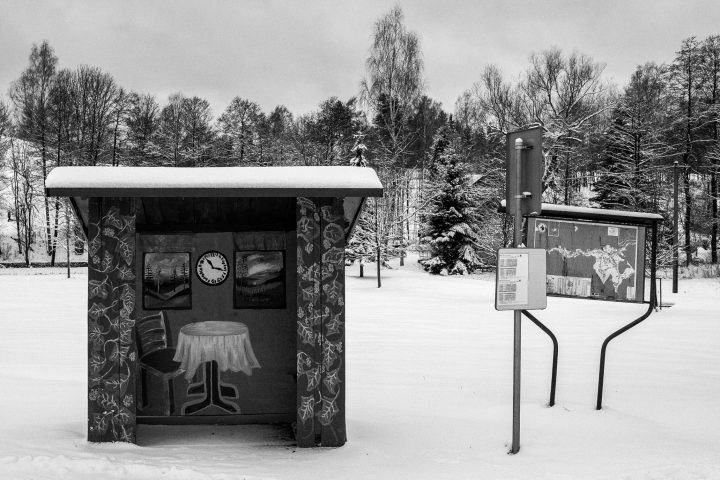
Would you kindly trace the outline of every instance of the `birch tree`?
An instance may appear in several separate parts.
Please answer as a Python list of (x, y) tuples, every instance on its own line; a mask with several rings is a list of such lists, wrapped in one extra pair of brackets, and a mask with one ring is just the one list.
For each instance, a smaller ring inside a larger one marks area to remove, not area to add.
[(39, 191), (38, 185), (42, 185), (41, 174), (37, 172), (35, 159), (28, 142), (10, 137), (10, 152), (12, 176), (11, 187), (14, 200), (14, 205), (16, 217), (16, 240), (18, 245), (19, 253), (24, 256), (26, 266), (30, 266), (31, 261), (30, 254), (33, 248), (35, 229), (36, 201)]
[[(43, 184), (48, 172), (48, 163), (51, 155), (49, 145), (51, 128), (49, 118), (51, 88), (55, 77), (58, 60), (48, 42), (44, 41), (39, 45), (33, 44), (29, 58), (29, 64), (17, 80), (13, 82), (10, 88), (9, 95), (13, 105), (19, 138), (29, 142), (29, 146), (38, 150), (42, 170)], [(52, 228), (53, 220), (48, 198), (44, 198), (45, 241), (47, 252), (54, 258), (54, 246)]]
[[(411, 130), (410, 120), (424, 91), (423, 64), (419, 38), (417, 34), (406, 29), (402, 10), (397, 5), (374, 24), (373, 41), (366, 63), (366, 76), (360, 83), (360, 99), (369, 112), (373, 126), (371, 143), (374, 155), (370, 163), (377, 169), (384, 186), (385, 197), (375, 203), (378, 208), (377, 222), (386, 217), (388, 226), (393, 228), (385, 238), (387, 251), (390, 238), (397, 238), (400, 245), (407, 245), (406, 231), (410, 229), (407, 223), (397, 222), (398, 218), (410, 219), (406, 199), (407, 191), (404, 186), (408, 184), (409, 172), (396, 170), (407, 167), (412, 151), (411, 146), (417, 132)], [(400, 249), (400, 256), (404, 256), (404, 248)]]
[(420, 47), (419, 37), (405, 28), (402, 10), (397, 6), (375, 23), (372, 46), (366, 64), (366, 78), (361, 81), (361, 99), (372, 113), (375, 125), (379, 132), (378, 138), (381, 147), (380, 164), (401, 165), (413, 136), (408, 130), (408, 120), (424, 90), (423, 63)]

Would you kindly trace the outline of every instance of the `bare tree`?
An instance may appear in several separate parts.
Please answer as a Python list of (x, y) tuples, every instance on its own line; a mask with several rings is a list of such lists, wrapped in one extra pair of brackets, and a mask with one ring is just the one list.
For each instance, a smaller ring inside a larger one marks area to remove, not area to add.
[(159, 138), (161, 146), (161, 157), (172, 166), (180, 166), (181, 162), (181, 152), (184, 135), (183, 123), (182, 119), (183, 113), (183, 101), (184, 97), (179, 92), (170, 96), (167, 104), (163, 107), (160, 115)]
[(601, 78), (605, 65), (594, 61), (588, 56), (575, 52), (565, 56), (558, 47), (530, 55), (530, 66), (518, 84), (507, 83), (497, 67), (489, 66), (483, 71), (481, 79), (472, 89), (472, 93), (489, 129), (491, 140), (495, 142), (497, 153), (501, 152), (501, 145), (507, 132), (539, 124), (543, 128), (545, 161), (544, 188), (549, 188), (556, 201), (572, 202), (573, 187), (571, 183), (576, 175), (583, 175), (585, 167), (583, 160), (589, 157), (582, 154), (589, 135), (600, 131), (614, 103), (613, 91)]
[(96, 67), (86, 66), (81, 66), (71, 73), (68, 94), (73, 108), (70, 135), (70, 139), (74, 153), (82, 165), (97, 165), (101, 163), (111, 163), (111, 135), (115, 118), (116, 105), (119, 89), (113, 77)]
[(111, 166), (119, 166), (120, 160), (119, 152), (122, 148), (121, 147), (122, 138), (124, 133), (122, 129), (122, 124), (121, 122), (129, 105), (128, 100), (128, 96), (123, 88), (118, 88), (116, 97), (113, 103), (113, 108), (112, 117), (114, 117), (113, 124), (113, 134), (111, 162)]
[(152, 164), (155, 157), (159, 154), (157, 142), (157, 134), (159, 127), (160, 108), (153, 95), (132, 93), (128, 97), (128, 107), (125, 113), (125, 126), (127, 130), (127, 154), (130, 158), (130, 162), (135, 165), (141, 165)]
[(228, 156), (233, 164), (241, 165), (249, 161), (251, 162), (257, 159), (254, 152), (259, 140), (259, 131), (260, 125), (264, 118), (264, 114), (257, 103), (236, 96), (217, 121), (223, 138), (228, 142), (229, 151)]
[(211, 126), (212, 114), (209, 102), (196, 96), (188, 98), (184, 98), (182, 104), (182, 124), (184, 132), (183, 145), (183, 155), (185, 159), (185, 164), (195, 166), (207, 166), (210, 159), (210, 150), (212, 141), (214, 137), (214, 132)]
[[(374, 202), (377, 209), (376, 221), (386, 217), (395, 230), (382, 238), (387, 251), (390, 238), (397, 238), (400, 245), (407, 245), (406, 233), (409, 229), (407, 224), (400, 223), (394, 219), (408, 217), (405, 187), (408, 183), (405, 178), (411, 175), (406, 172), (391, 171), (398, 168), (407, 168), (416, 132), (411, 131), (411, 118), (424, 91), (423, 64), (419, 38), (417, 34), (406, 29), (401, 8), (396, 6), (375, 23), (372, 44), (366, 63), (366, 77), (360, 83), (360, 100), (371, 113), (373, 128), (374, 156), (370, 163), (376, 167), (385, 187), (385, 199)], [(402, 258), (404, 249), (399, 252)]]
[(35, 168), (36, 161), (33, 157), (27, 142), (10, 137), (10, 151), (12, 175), (11, 187), (13, 196), (16, 216), (17, 243), (20, 254), (24, 254), (26, 266), (30, 266), (30, 254), (34, 240), (34, 219), (36, 211), (35, 203), (38, 191), (38, 180), (41, 185), (42, 182)]
[[(7, 183), (10, 179), (6, 178), (7, 172), (10, 172), (10, 169), (6, 162), (7, 158), (6, 154), (10, 146), (10, 140), (9, 135), (11, 127), (10, 114), (9, 108), (0, 100), (0, 205), (5, 206), (5, 200), (4, 193)], [(8, 221), (10, 221), (12, 208), (8, 205)], [(3, 243), (0, 243), (0, 255), (4, 253), (2, 250)]]
[(701, 47), (702, 55), (705, 61), (702, 66), (705, 79), (704, 97), (705, 109), (705, 121), (709, 128), (710, 145), (707, 150), (707, 154), (710, 165), (710, 189), (709, 193), (711, 205), (711, 222), (710, 237), (711, 261), (717, 264), (718, 236), (718, 166), (720, 162), (720, 130), (718, 125), (720, 114), (720, 35), (714, 35), (705, 39)]
[(373, 114), (374, 122), (380, 133), (379, 137), (383, 152), (383, 163), (400, 164), (412, 139), (411, 132), (408, 132), (408, 120), (424, 89), (423, 72), (423, 63), (418, 36), (413, 32), (406, 31), (402, 10), (397, 6), (376, 22), (370, 54), (366, 62), (367, 78), (361, 81), (361, 99)]
[(699, 165), (702, 157), (700, 132), (701, 124), (698, 107), (699, 99), (704, 79), (701, 66), (703, 58), (699, 43), (694, 36), (683, 41), (670, 70), (670, 84), (674, 91), (677, 99), (678, 115), (675, 123), (676, 133), (680, 140), (683, 169), (683, 193), (685, 206), (684, 227), (686, 266), (690, 265), (692, 256), (691, 235), (693, 224), (692, 214), (693, 206), (693, 197), (691, 189), (691, 177)]
[[(40, 45), (33, 44), (29, 58), (29, 65), (11, 85), (9, 95), (14, 108), (19, 138), (29, 142), (29, 146), (38, 150), (40, 157), (43, 179), (47, 177), (50, 153), (49, 140), (51, 127), (49, 117), (51, 90), (55, 75), (58, 59), (47, 41), (43, 41)], [(45, 240), (47, 252), (54, 257), (54, 244), (52, 240), (52, 225), (54, 221), (51, 215), (49, 200), (45, 197), (44, 202), (45, 226)]]

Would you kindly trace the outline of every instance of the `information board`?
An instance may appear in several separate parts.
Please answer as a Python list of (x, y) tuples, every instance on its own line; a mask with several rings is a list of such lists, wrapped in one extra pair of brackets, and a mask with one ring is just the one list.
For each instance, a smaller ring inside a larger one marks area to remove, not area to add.
[(545, 287), (545, 266), (546, 260), (544, 250), (523, 248), (498, 249), (496, 276), (496, 299), (495, 306), (496, 310), (529, 310), (546, 308), (547, 302)]
[(528, 219), (528, 242), (531, 247), (546, 249), (547, 255), (547, 294), (552, 295), (627, 302), (644, 302), (645, 227), (638, 226), (600, 223), (584, 221), (566, 220), (538, 217)]

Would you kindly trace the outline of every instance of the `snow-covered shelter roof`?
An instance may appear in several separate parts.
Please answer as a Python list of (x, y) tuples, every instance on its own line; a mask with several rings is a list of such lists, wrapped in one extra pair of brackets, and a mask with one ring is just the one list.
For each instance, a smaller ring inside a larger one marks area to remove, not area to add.
[(272, 167), (215, 167), (193, 168), (153, 167), (76, 167), (58, 167), (51, 171), (46, 180), (47, 194), (51, 196), (77, 196), (92, 197), (96, 196), (155, 197), (223, 197), (227, 196), (242, 197), (296, 197), (300, 196), (315, 197), (357, 197), (382, 196), (382, 184), (373, 168), (344, 166)]
[(345, 234), (349, 235), (356, 221), (365, 197), (379, 197), (383, 195), (383, 187), (373, 168), (346, 166), (240, 167), (216, 167), (194, 168), (150, 167), (69, 166), (53, 168), (46, 180), (46, 195), (51, 196), (65, 196), (70, 197), (77, 215), (86, 229), (88, 221), (88, 197), (176, 198), (180, 199), (197, 198), (265, 197), (329, 197), (344, 198), (345, 216), (349, 227)]
[[(555, 218), (560, 218), (604, 221), (614, 223), (619, 223), (649, 225), (663, 221), (663, 217), (659, 214), (629, 211), (560, 205), (546, 203), (542, 203), (542, 208), (539, 216)], [(506, 205), (504, 199), (499, 208), (499, 212), (503, 213), (506, 212)]]

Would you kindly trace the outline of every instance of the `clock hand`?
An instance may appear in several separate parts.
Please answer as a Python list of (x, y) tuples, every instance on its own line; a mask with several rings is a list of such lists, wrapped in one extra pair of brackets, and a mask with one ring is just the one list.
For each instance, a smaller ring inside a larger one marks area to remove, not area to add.
[(222, 272), (222, 268), (215, 267), (209, 259), (206, 259), (207, 263), (210, 265), (212, 269), (217, 270), (221, 270)]

